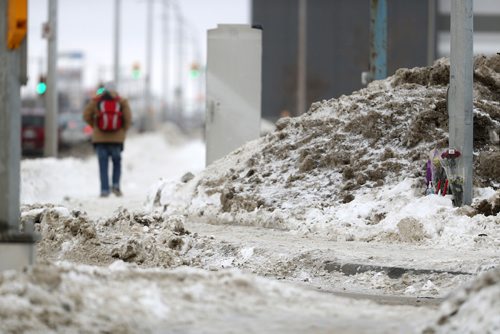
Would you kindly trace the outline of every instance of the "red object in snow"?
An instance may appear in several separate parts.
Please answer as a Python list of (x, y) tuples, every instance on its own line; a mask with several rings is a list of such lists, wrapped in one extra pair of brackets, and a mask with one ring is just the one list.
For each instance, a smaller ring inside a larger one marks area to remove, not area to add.
[(445, 196), (447, 191), (448, 185), (448, 179), (446, 179), (445, 184), (443, 191), (443, 196)]
[(434, 193), (439, 194), (439, 192), (441, 185), (441, 180), (439, 180), (437, 185), (436, 192)]

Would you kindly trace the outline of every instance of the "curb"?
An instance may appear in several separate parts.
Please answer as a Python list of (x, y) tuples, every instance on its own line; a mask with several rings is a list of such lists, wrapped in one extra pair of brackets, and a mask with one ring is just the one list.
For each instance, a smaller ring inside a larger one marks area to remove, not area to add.
[(459, 275), (469, 275), (474, 276), (477, 274), (468, 272), (425, 269), (420, 269), (391, 266), (382, 266), (365, 264), (347, 263), (342, 263), (331, 261), (326, 261), (324, 267), (329, 272), (340, 272), (348, 276), (354, 275), (370, 271), (383, 272), (393, 279), (400, 278), (403, 274), (408, 273), (416, 275), (442, 274)]

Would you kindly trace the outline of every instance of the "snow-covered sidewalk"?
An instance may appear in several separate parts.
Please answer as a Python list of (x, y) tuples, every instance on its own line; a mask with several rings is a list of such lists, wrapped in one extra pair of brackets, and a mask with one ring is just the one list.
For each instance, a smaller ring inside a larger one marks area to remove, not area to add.
[[(499, 269), (500, 223), (499, 163), (500, 105), (490, 83), (499, 81), (500, 57), (477, 57), (474, 106), (475, 193), (473, 206), (453, 207), (450, 196), (425, 195), (424, 167), (430, 149), (447, 147), (446, 87), (450, 68), (446, 60), (437, 61), (431, 68), (401, 69), (393, 77), (378, 81), (351, 95), (313, 104), (306, 115), (279, 120), (276, 131), (247, 144), (203, 169), (203, 144), (199, 141), (174, 145), (158, 133), (128, 139), (124, 154), (123, 198), (98, 199), (97, 166), (95, 159), (41, 159), (22, 162), (22, 221), (31, 221), (43, 236), (38, 246), (40, 260), (50, 262), (27, 273), (4, 273), (0, 279), (0, 304), (10, 306), (0, 311), (15, 321), (8, 326), (26, 326), (25, 314), (35, 306), (40, 306), (33, 316), (45, 326), (71, 331), (92, 326), (105, 330), (159, 332), (166, 326), (174, 332), (235, 332), (271, 332), (275, 329), (282, 332), (335, 330), (381, 332), (407, 331), (421, 332), (423, 323), (430, 325), (424, 333), (457, 332), (474, 328), (475, 332), (499, 331), (498, 306), (500, 287)], [(320, 293), (315, 289), (413, 297), (451, 297), (435, 315), (421, 307), (382, 306), (366, 301), (340, 299), (330, 293)], [(56, 300), (43, 298), (48, 290), (57, 292)], [(194, 178), (179, 179), (187, 172), (193, 172)], [(55, 305), (70, 313), (68, 320)], [(99, 310), (89, 303), (98, 300)], [(117, 314), (126, 310), (126, 320)], [(392, 274), (384, 268), (397, 268)]]

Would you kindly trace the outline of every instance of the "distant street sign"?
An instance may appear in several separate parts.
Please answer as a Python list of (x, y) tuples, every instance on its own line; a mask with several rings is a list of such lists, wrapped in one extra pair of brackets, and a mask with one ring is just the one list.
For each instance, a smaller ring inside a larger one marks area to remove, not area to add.
[(70, 51), (68, 52), (62, 52), (58, 54), (58, 57), (61, 58), (81, 59), (85, 58), (83, 52), (79, 51)]

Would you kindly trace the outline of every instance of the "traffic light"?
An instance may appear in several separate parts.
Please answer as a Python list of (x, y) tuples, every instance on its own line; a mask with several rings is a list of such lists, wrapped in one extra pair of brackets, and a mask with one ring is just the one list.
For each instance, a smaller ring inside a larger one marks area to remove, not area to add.
[(140, 64), (137, 62), (135, 62), (132, 67), (132, 77), (135, 79), (139, 79), (141, 74), (140, 71)]
[(106, 89), (104, 84), (101, 82), (99, 82), (97, 86), (96, 92), (96, 96), (103, 94)]
[(36, 86), (36, 93), (39, 95), (44, 95), (47, 89), (46, 80), (45, 76), (41, 76), (40, 75), (39, 80)]
[(199, 77), (200, 73), (200, 67), (198, 63), (192, 63), (190, 69), (190, 74), (192, 78), (196, 78)]

